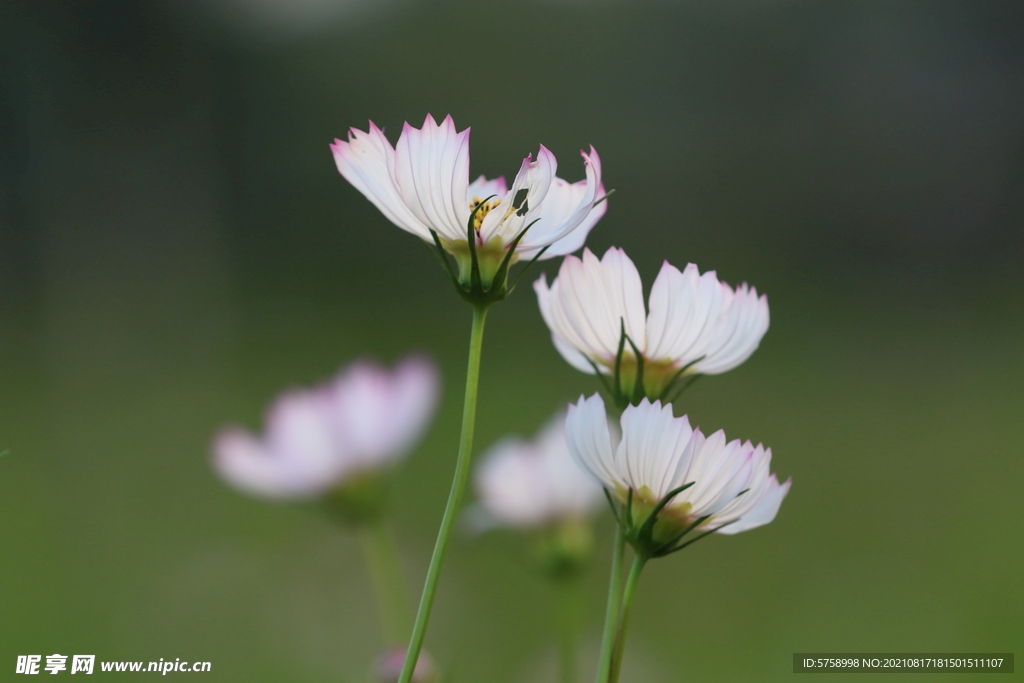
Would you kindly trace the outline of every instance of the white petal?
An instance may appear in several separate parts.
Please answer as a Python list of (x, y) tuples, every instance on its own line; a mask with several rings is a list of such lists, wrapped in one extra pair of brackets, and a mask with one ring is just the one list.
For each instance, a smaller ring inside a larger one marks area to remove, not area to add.
[(718, 533), (730, 535), (738, 533), (767, 524), (774, 520), (783, 500), (788, 493), (792, 482), (791, 478), (781, 485), (777, 481), (776, 476), (772, 473), (765, 491), (756, 504), (742, 519), (719, 530)]
[(616, 457), (617, 467), (626, 474), (628, 486), (637, 491), (647, 486), (656, 499), (661, 499), (671, 490), (669, 473), (676, 469), (692, 434), (687, 417), (675, 418), (672, 413), (671, 405), (663, 405), (657, 401), (652, 404), (646, 398), (637, 406), (629, 406), (623, 413), (621, 420), (623, 435)]
[(565, 437), (570, 452), (577, 463), (601, 485), (612, 490), (619, 484), (623, 484), (624, 480), (617, 471), (603, 400), (597, 393), (586, 400), (582, 395), (576, 405), (570, 404), (566, 420)]
[[(746, 485), (747, 491), (736, 497), (729, 503), (715, 513), (713, 523), (716, 526), (739, 519), (751, 511), (758, 502), (768, 486), (770, 471), (771, 451), (759, 446), (753, 450), (753, 459), (754, 465), (750, 480)], [(751, 449), (749, 442), (744, 447)]]
[(452, 240), (465, 240), (469, 209), (466, 199), (468, 186), (469, 152), (469, 128), (458, 133), (450, 115), (440, 124), (436, 124), (432, 116), (428, 115), (421, 129), (415, 129), (406, 122), (395, 149), (393, 175), (400, 195), (411, 212), (424, 224), (434, 229), (440, 235)]
[(755, 290), (742, 285), (736, 291), (718, 280), (714, 270), (700, 275), (695, 265), (689, 264), (682, 273), (666, 262), (652, 288), (650, 298), (650, 312), (647, 323), (650, 342), (648, 352), (649, 359), (671, 362), (678, 367), (692, 364), (693, 371), (706, 374), (717, 374), (736, 367), (753, 353), (768, 328), (768, 308), (766, 296), (758, 298)]
[[(552, 331), (552, 341), (557, 350), (567, 362), (575, 368), (588, 374), (594, 374), (593, 366), (585, 355), (556, 333)], [(553, 291), (558, 281), (550, 288), (547, 286), (546, 275), (542, 273), (540, 278), (534, 283), (534, 289), (537, 295), (542, 317), (551, 330), (555, 330), (551, 311), (551, 302), (554, 295)]]
[(331, 146), (338, 172), (368, 199), (395, 225), (427, 241), (432, 240), (427, 226), (410, 211), (401, 197), (391, 171), (394, 161), (394, 150), (380, 129), (371, 120), (369, 132), (363, 132), (354, 128), (350, 129), (347, 142), (336, 139)]
[(511, 188), (502, 199), (501, 203), (490, 211), (484, 218), (479, 232), (481, 241), (486, 241), (495, 236), (499, 236), (504, 244), (508, 244), (534, 220), (530, 216), (532, 206), (541, 206), (554, 178), (557, 162), (553, 154), (541, 144), (536, 161), (532, 161), (532, 155), (528, 155), (523, 161)]
[(611, 366), (614, 362), (624, 322), (626, 332), (642, 352), (646, 343), (645, 316), (641, 283), (636, 268), (621, 249), (610, 248), (600, 261), (586, 248), (581, 259), (571, 256), (565, 257), (556, 280), (550, 288), (545, 319), (554, 336), (559, 338), (568, 346), (599, 365)]
[(537, 218), (541, 219), (527, 232), (518, 249), (522, 258), (531, 258), (544, 247), (548, 247), (541, 258), (550, 258), (571, 253), (582, 247), (590, 231), (607, 210), (607, 200), (594, 207), (594, 202), (604, 197), (605, 191), (601, 179), (601, 163), (596, 151), (592, 146), (589, 154), (582, 152), (587, 176), (585, 180), (570, 184), (566, 181), (556, 177), (552, 183), (542, 203), (532, 206), (526, 220), (531, 222)]
[(753, 354), (769, 327), (769, 309), (766, 295), (758, 297), (755, 289), (740, 285), (729, 307), (728, 316), (736, 321), (726, 329), (730, 331), (729, 336), (721, 339), (716, 350), (709, 347), (706, 360), (696, 364), (694, 369), (706, 374), (718, 374), (737, 367)]

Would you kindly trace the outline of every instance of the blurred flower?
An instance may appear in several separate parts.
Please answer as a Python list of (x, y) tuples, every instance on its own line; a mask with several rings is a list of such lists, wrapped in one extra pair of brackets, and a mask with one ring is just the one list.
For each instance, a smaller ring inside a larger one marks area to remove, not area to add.
[(537, 528), (563, 520), (590, 516), (602, 497), (601, 490), (587, 473), (578, 466), (570, 454), (565, 439), (565, 414), (560, 413), (545, 425), (533, 441), (512, 437), (499, 441), (485, 455), (476, 472), (476, 487), (479, 503), (490, 519), (499, 525), (521, 529)]
[(558, 351), (571, 365), (585, 372), (613, 376), (613, 386), (609, 388), (621, 407), (645, 397), (665, 400), (678, 379), (685, 375), (720, 374), (743, 363), (757, 348), (770, 323), (767, 297), (744, 283), (734, 290), (718, 280), (713, 270), (701, 275), (693, 263), (682, 272), (665, 261), (651, 289), (648, 314), (645, 310), (641, 280), (635, 266), (622, 249), (610, 248), (601, 260), (585, 248), (582, 259), (567, 256), (550, 288), (543, 274), (535, 283), (540, 309)]
[(775, 475), (770, 473), (771, 449), (738, 440), (728, 442), (721, 429), (708, 437), (691, 428), (687, 417), (675, 418), (670, 405), (644, 400), (637, 406), (627, 406), (621, 417), (622, 438), (614, 444), (606, 422), (605, 406), (599, 394), (570, 406), (566, 426), (566, 440), (573, 457), (602, 484), (618, 504), (614, 509), (626, 536), (638, 553), (652, 558), (676, 551), (694, 541), (680, 542), (693, 529), (709, 533), (735, 534), (772, 522), (790, 487), (791, 479), (780, 485)]
[(439, 124), (428, 114), (420, 130), (406, 123), (394, 149), (378, 126), (370, 122), (368, 133), (352, 128), (346, 141), (336, 139), (331, 146), (339, 172), (396, 225), (433, 245), (436, 241), (456, 259), (459, 267), (458, 281), (465, 288), (473, 285), (475, 263), (480, 286), (503, 288), (507, 267), (521, 257), (548, 258), (573, 252), (582, 246), (587, 234), (606, 210), (599, 157), (593, 147), (582, 153), (587, 179), (572, 184), (554, 176), (558, 164), (553, 154), (541, 144), (536, 160), (529, 154), (523, 161), (510, 189), (503, 177), (488, 181), (483, 175), (469, 184), (469, 128), (458, 133), (450, 115)]
[(574, 574), (591, 555), (592, 531), (589, 521), (602, 498), (602, 490), (572, 458), (565, 440), (565, 415), (563, 411), (549, 421), (532, 441), (514, 437), (506, 438), (491, 447), (476, 470), (475, 480), (478, 500), (474, 521), (482, 528), (502, 526), (530, 533), (534, 541), (534, 548), (543, 569), (554, 576), (564, 576)]
[(227, 427), (216, 436), (213, 446), (213, 466), (227, 483), (251, 495), (274, 499), (308, 498), (338, 492), (348, 504), (372, 503), (379, 493), (379, 479), (418, 441), (434, 412), (439, 388), (438, 372), (431, 362), (416, 356), (407, 358), (391, 370), (360, 360), (342, 371), (336, 378), (316, 388), (287, 391), (272, 404), (265, 421), (265, 435), (261, 438), (239, 427)]

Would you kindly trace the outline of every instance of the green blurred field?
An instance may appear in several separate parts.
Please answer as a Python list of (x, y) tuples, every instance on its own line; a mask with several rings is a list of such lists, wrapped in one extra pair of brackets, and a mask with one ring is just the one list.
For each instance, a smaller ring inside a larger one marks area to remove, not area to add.
[[(500, 8), (455, 2), (394, 5), (386, 16), (260, 44), (155, 3), (124, 1), (46, 9), (10, 1), (4, 29), (0, 265), (0, 448), (0, 669), (25, 653), (95, 653), (100, 660), (209, 659), (212, 681), (361, 681), (381, 643), (355, 537), (307, 508), (263, 504), (221, 486), (207, 466), (208, 438), (225, 421), (258, 426), (265, 404), (284, 387), (313, 383), (360, 354), (390, 361), (411, 348), (430, 352), (442, 363), (446, 387), (441, 414), (398, 480), (394, 516), (411, 588), (419, 591), (454, 463), (469, 314), (422, 245), (392, 226), (336, 174), (326, 144), (370, 116), (396, 136), (402, 120), (452, 112), (459, 126), (473, 125), (473, 175), (508, 173), (541, 141), (554, 151), (568, 180), (583, 177), (575, 150), (593, 142), (604, 159), (606, 184), (618, 190), (589, 245), (625, 247), (649, 285), (662, 259), (714, 268), (729, 282), (748, 281), (769, 294), (773, 324), (759, 351), (737, 371), (699, 381), (677, 404), (695, 423), (772, 446), (775, 471), (795, 483), (775, 523), (736, 537), (715, 537), (649, 567), (638, 593), (623, 681), (789, 681), (792, 652), (1007, 652), (1024, 642), (1020, 489), (1024, 477), (1023, 116), (1019, 10), (1007, 4), (904, 3), (887, 9), (858, 2), (842, 8), (805, 3), (531, 4)], [(523, 562), (519, 539), (498, 533), (458, 540), (448, 561), (427, 643), (453, 682), (545, 683), (556, 679), (549, 587)], [(559, 407), (598, 386), (557, 357), (526, 283), (488, 321), (477, 437), (480, 449), (509, 432), (532, 433)], [(602, 518), (600, 554), (587, 578), (591, 601), (581, 661), (594, 666), (603, 604), (611, 519)], [(972, 674), (947, 674), (934, 680), (974, 680)]]

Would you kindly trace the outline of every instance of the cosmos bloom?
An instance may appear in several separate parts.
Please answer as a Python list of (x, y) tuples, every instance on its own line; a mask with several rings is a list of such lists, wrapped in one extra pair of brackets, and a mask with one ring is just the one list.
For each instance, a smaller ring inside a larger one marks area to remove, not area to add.
[(514, 528), (529, 529), (557, 523), (563, 520), (585, 518), (592, 514), (603, 499), (601, 489), (586, 472), (577, 465), (569, 452), (565, 437), (565, 414), (560, 413), (543, 427), (535, 439), (507, 438), (491, 447), (476, 470), (475, 483), (480, 507), (494, 523)]
[[(699, 429), (692, 429), (686, 416), (674, 418), (671, 406), (644, 399), (639, 405), (627, 407), (621, 417), (622, 438), (615, 444), (608, 429), (604, 403), (598, 394), (570, 406), (566, 426), (566, 439), (572, 456), (609, 492), (609, 498), (618, 501), (620, 522), (625, 525), (626, 538), (654, 557), (679, 549), (678, 542), (689, 530), (716, 531), (723, 534), (734, 534), (772, 522), (791, 484), (791, 479), (780, 485), (775, 475), (770, 473), (771, 449), (738, 440), (728, 441), (721, 429), (706, 438)], [(653, 516), (657, 519), (644, 538), (643, 524)]]
[(392, 371), (366, 361), (358, 361), (342, 371), (331, 381), (311, 389), (292, 390), (278, 397), (269, 410), (265, 422), (265, 435), (257, 436), (240, 427), (227, 427), (214, 438), (212, 458), (214, 467), (227, 483), (251, 495), (274, 499), (308, 498), (324, 495), (352, 481), (386, 471), (405, 455), (422, 435), (434, 412), (439, 390), (438, 372), (431, 362), (416, 356), (404, 359)]
[(439, 124), (429, 114), (419, 130), (406, 123), (394, 149), (378, 126), (370, 122), (368, 133), (352, 128), (346, 141), (336, 139), (331, 146), (339, 172), (394, 224), (434, 245), (434, 233), (443, 247), (456, 258), (464, 281), (470, 265), (470, 234), (484, 280), (488, 283), (517, 237), (530, 226), (516, 246), (511, 260), (536, 256), (544, 249), (543, 258), (567, 254), (582, 247), (587, 234), (606, 211), (599, 158), (593, 147), (582, 153), (587, 179), (572, 184), (554, 176), (558, 165), (553, 154), (541, 144), (536, 159), (527, 154), (510, 188), (503, 177), (489, 180), (483, 176), (469, 183), (469, 128), (458, 133), (450, 115)]
[(681, 271), (665, 261), (649, 293), (649, 312), (645, 310), (642, 286), (637, 269), (622, 249), (610, 248), (600, 260), (587, 249), (581, 258), (567, 256), (550, 288), (543, 274), (535, 283), (540, 309), (558, 351), (574, 367), (585, 372), (615, 375), (617, 365), (627, 394), (633, 394), (633, 404), (645, 395), (653, 399), (663, 399), (675, 381), (682, 375), (720, 374), (738, 366), (756, 350), (769, 325), (768, 298), (745, 284), (733, 289), (717, 279), (714, 270), (701, 274), (693, 263)]

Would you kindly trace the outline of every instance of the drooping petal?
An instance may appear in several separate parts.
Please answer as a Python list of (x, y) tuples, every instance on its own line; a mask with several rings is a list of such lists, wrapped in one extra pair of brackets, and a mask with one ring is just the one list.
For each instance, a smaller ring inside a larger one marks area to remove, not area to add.
[(395, 149), (393, 175), (401, 198), (414, 216), (441, 236), (451, 240), (465, 240), (469, 209), (466, 199), (468, 186), (469, 152), (469, 128), (458, 133), (450, 114), (440, 125), (428, 114), (420, 130), (406, 123)]
[(592, 146), (589, 155), (582, 151), (587, 176), (585, 180), (571, 183), (556, 177), (553, 181), (542, 203), (536, 207), (532, 206), (526, 220), (531, 222), (537, 218), (541, 219), (527, 232), (518, 249), (521, 258), (531, 258), (544, 247), (549, 247), (540, 258), (545, 259), (574, 252), (583, 246), (590, 231), (607, 210), (607, 201), (602, 201), (595, 206), (594, 202), (605, 196), (605, 190), (601, 180), (601, 160)]
[(336, 139), (331, 146), (338, 172), (368, 199), (395, 225), (425, 240), (432, 240), (427, 225), (411, 212), (400, 195), (392, 173), (395, 152), (381, 130), (371, 120), (368, 133), (351, 128), (346, 141)]

